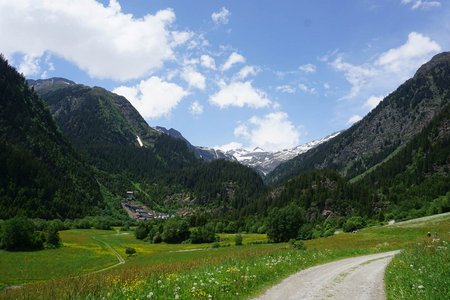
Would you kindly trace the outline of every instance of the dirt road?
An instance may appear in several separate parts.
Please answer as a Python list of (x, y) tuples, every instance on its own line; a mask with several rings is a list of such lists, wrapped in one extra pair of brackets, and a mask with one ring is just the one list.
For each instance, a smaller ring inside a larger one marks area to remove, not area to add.
[(321, 265), (304, 270), (289, 277), (277, 285), (269, 289), (261, 297), (256, 298), (261, 300), (284, 299), (345, 299), (372, 300), (385, 299), (383, 276), (385, 268), (392, 258), (398, 251), (369, 255), (345, 259)]

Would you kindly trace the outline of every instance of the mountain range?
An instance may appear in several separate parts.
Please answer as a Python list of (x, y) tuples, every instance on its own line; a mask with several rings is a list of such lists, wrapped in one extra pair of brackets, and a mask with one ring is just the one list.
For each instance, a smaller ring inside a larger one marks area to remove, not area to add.
[(243, 222), (260, 222), (257, 216), (266, 216), (271, 209), (285, 206), (293, 202), (303, 209), (310, 224), (321, 224), (331, 216), (336, 218), (359, 215), (381, 220), (393, 217), (403, 218), (450, 210), (450, 149), (449, 145), (450, 129), (450, 52), (443, 52), (419, 68), (415, 75), (388, 96), (364, 118), (348, 129), (307, 144), (273, 153), (257, 148), (252, 150), (238, 149), (225, 152), (210, 148), (194, 146), (175, 129), (151, 128), (127, 99), (99, 87), (88, 87), (63, 78), (27, 81), (2, 59), (0, 130), (0, 166), (3, 171), (0, 178), (0, 219), (20, 213), (35, 217), (53, 218), (76, 217), (99, 213), (108, 213), (113, 202), (117, 206), (125, 190), (133, 189), (142, 202), (163, 211), (173, 211), (180, 215), (202, 213), (212, 217)]

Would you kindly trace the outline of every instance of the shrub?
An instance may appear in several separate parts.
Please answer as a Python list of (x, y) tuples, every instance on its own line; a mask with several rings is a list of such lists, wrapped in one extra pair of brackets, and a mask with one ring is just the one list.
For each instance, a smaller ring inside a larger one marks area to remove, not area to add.
[(129, 247), (128, 246), (125, 250), (125, 252), (128, 256), (129, 257), (133, 255), (134, 254), (136, 254), (136, 252), (135, 248)]
[(303, 240), (299, 240), (291, 239), (289, 242), (294, 249), (301, 250), (306, 250), (306, 245), (305, 245)]
[(2, 227), (3, 234), (2, 241), (2, 245), (5, 249), (10, 251), (19, 250), (27, 250), (34, 249), (39, 243), (37, 240), (38, 236), (34, 235), (34, 226), (32, 222), (28, 219), (23, 217), (16, 217), (9, 220), (5, 221)]
[(214, 230), (211, 226), (208, 225), (204, 226), (193, 229), (190, 235), (191, 242), (194, 244), (205, 243), (210, 243), (216, 240), (216, 236)]
[(270, 211), (268, 218), (267, 234), (270, 239), (275, 242), (286, 242), (293, 238), (297, 238), (300, 228), (304, 222), (304, 213), (296, 204), (291, 204), (283, 208), (279, 209), (276, 208)]
[(355, 230), (363, 228), (366, 226), (366, 222), (365, 219), (359, 216), (355, 216), (348, 219), (347, 220), (343, 226), (343, 231), (346, 232), (351, 232)]
[(177, 219), (173, 218), (172, 219), (168, 219), (165, 223), (163, 228), (162, 237), (163, 241), (167, 243), (180, 243), (185, 240), (189, 238), (190, 233), (189, 231), (189, 227), (187, 222), (181, 219)]
[(243, 245), (243, 238), (241, 234), (236, 234), (235, 237), (235, 245), (238, 246), (239, 246)]

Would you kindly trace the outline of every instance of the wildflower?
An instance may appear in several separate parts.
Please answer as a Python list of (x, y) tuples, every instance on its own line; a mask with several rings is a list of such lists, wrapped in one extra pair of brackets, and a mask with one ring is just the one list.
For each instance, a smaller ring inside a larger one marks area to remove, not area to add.
[(146, 297), (148, 298), (152, 298), (154, 294), (153, 292), (149, 292)]

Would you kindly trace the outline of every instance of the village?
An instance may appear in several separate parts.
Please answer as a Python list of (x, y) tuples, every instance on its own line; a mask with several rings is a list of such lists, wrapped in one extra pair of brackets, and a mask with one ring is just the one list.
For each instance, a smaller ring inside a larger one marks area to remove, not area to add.
[(174, 216), (167, 213), (163, 213), (153, 210), (149, 209), (147, 206), (138, 204), (135, 203), (135, 196), (133, 191), (127, 191), (127, 197), (121, 202), (122, 206), (131, 218), (141, 221), (144, 221), (154, 219), (166, 219)]

